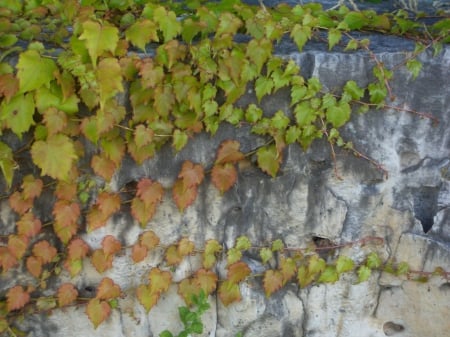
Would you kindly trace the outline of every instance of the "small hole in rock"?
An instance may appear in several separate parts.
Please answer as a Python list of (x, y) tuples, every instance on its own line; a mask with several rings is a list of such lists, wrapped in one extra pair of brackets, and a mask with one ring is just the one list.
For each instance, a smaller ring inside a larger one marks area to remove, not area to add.
[(450, 292), (450, 284), (448, 281), (447, 283), (443, 283), (443, 284), (439, 286), (439, 290), (445, 292)]
[(431, 229), (434, 224), (434, 217), (437, 212), (437, 199), (439, 191), (437, 187), (422, 187), (414, 192), (413, 203), (415, 217), (421, 222), (424, 233), (427, 233)]
[(387, 336), (393, 336), (403, 331), (404, 331), (404, 326), (400, 324), (395, 323), (391, 321), (384, 323), (383, 327), (383, 331), (386, 337)]

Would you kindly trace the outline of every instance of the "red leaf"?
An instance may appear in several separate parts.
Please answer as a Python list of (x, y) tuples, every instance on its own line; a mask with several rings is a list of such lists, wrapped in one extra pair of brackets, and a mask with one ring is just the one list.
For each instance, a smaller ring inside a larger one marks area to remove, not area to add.
[(189, 206), (194, 202), (197, 196), (197, 187), (194, 185), (188, 188), (185, 188), (184, 180), (178, 179), (173, 186), (173, 197), (176, 204), (180, 211), (182, 212)]
[(240, 292), (239, 285), (231, 282), (228, 280), (224, 280), (220, 285), (218, 291), (219, 297), (224, 305), (227, 306), (230, 304), (241, 300), (241, 296)]
[(28, 175), (23, 178), (22, 188), (23, 190), (23, 195), (24, 199), (33, 199), (37, 197), (41, 194), (43, 186), (43, 183), (41, 179), (35, 179), (32, 175)]
[(136, 263), (143, 261), (147, 256), (148, 251), (147, 247), (143, 245), (140, 243), (135, 243), (132, 247), (131, 256), (133, 261)]
[(234, 140), (227, 140), (223, 142), (222, 142), (217, 153), (217, 157), (215, 163), (216, 164), (235, 163), (245, 158), (244, 154), (239, 150), (240, 148), (240, 144), (238, 141)]
[(78, 293), (77, 289), (75, 288), (73, 284), (69, 283), (63, 283), (59, 288), (57, 292), (57, 295), (59, 306), (60, 307), (66, 306), (71, 304), (77, 299)]
[(145, 232), (140, 235), (140, 243), (144, 246), (148, 248), (150, 250), (158, 246), (158, 245), (160, 241), (159, 237), (152, 231), (150, 230)]
[(149, 286), (142, 284), (137, 288), (136, 293), (136, 295), (140, 303), (143, 305), (147, 312), (149, 312), (154, 305), (158, 302), (160, 296), (160, 292), (155, 292), (151, 290)]
[(204, 269), (200, 269), (196, 272), (195, 277), (195, 284), (201, 289), (208, 295), (212, 293), (216, 289), (218, 280), (218, 276), (213, 272), (209, 270)]
[(96, 298), (89, 300), (87, 307), (86, 308), (86, 313), (88, 317), (93, 324), (95, 329), (96, 328), (105, 320), (110, 316), (111, 312), (111, 308), (109, 304)]
[(102, 192), (98, 194), (96, 205), (97, 203), (98, 207), (102, 213), (106, 218), (108, 218), (113, 214), (119, 210), (120, 210), (121, 202), (120, 196), (117, 194), (113, 194), (105, 192)]
[(7, 247), (0, 246), (0, 265), (2, 268), (4, 273), (8, 271), (11, 268), (15, 266), (18, 262), (18, 260), (12, 255)]
[(116, 298), (120, 296), (121, 295), (121, 291), (120, 287), (116, 284), (115, 284), (113, 280), (107, 277), (106, 277), (101, 280), (101, 281), (98, 287), (98, 292), (97, 290), (96, 298), (100, 299), (101, 300), (108, 300)]
[(25, 213), (17, 223), (18, 234), (26, 236), (30, 238), (36, 235), (40, 232), (42, 225), (41, 226), (41, 221), (37, 218), (36, 218), (32, 212), (27, 212), (29, 213)]
[(228, 267), (227, 276), (228, 280), (233, 283), (238, 283), (245, 279), (248, 275), (250, 275), (251, 271), (247, 264), (244, 262), (240, 261), (235, 263), (234, 263)]
[(6, 294), (7, 300), (7, 311), (11, 311), (23, 308), (30, 300), (30, 296), (28, 292), (23, 289), (22, 286), (18, 285), (8, 290)]
[(198, 164), (193, 164), (193, 163), (189, 161), (185, 161), (182, 166), (181, 172), (179, 173), (178, 177), (182, 179), (183, 179), (183, 183), (185, 187), (199, 186), (198, 185), (203, 181), (204, 175), (204, 170), (202, 166)]
[(264, 274), (263, 284), (266, 295), (268, 297), (275, 292), (281, 288), (283, 284), (283, 276), (281, 272), (277, 270), (267, 270)]
[(153, 204), (146, 205), (144, 201), (143, 201), (138, 197), (136, 197), (132, 199), (131, 210), (131, 212), (133, 216), (141, 225), (141, 226), (145, 226), (151, 219), (152, 218), (156, 211), (156, 206), (157, 205)]
[(85, 257), (89, 251), (89, 247), (82, 239), (78, 238), (76, 238), (71, 241), (68, 246), (68, 258), (72, 260), (74, 260), (81, 259)]
[(214, 165), (212, 170), (211, 177), (213, 183), (216, 188), (222, 193), (227, 191), (236, 183), (237, 177), (237, 171), (233, 164), (229, 163), (224, 164), (218, 164)]
[(4, 74), (0, 75), (0, 96), (4, 96), (6, 98), (6, 102), (10, 102), (9, 101), (17, 92), (19, 88), (19, 80), (12, 74), (6, 73), (8, 74)]
[(91, 161), (91, 166), (95, 173), (96, 174), (101, 177), (107, 181), (111, 180), (117, 168), (116, 164), (111, 160), (102, 156), (94, 155)]
[(8, 240), (8, 248), (10, 252), (13, 256), (19, 260), (22, 258), (25, 253), (28, 246), (29, 240), (26, 236), (22, 235), (9, 235)]
[(158, 182), (153, 182), (151, 179), (145, 178), (141, 179), (137, 185), (137, 192), (136, 194), (146, 205), (159, 203), (162, 199), (164, 192), (162, 185)]
[(29, 256), (26, 261), (27, 270), (36, 278), (39, 278), (42, 272), (42, 265), (43, 263), (41, 259), (34, 256)]
[(94, 266), (99, 273), (102, 273), (112, 267), (113, 257), (113, 255), (106, 255), (102, 249), (98, 249), (93, 252), (93, 253), (91, 257), (91, 261)]
[(8, 199), (10, 207), (17, 213), (21, 215), (27, 212), (33, 205), (33, 199), (24, 199), (22, 195), (19, 191), (15, 191)]
[(102, 246), (103, 250), (106, 255), (112, 255), (121, 250), (122, 246), (120, 241), (118, 241), (115, 237), (111, 235), (106, 235), (102, 241)]
[(57, 253), (57, 252), (56, 248), (50, 245), (48, 241), (44, 240), (35, 244), (32, 251), (34, 255), (42, 260), (42, 263), (49, 263), (56, 257)]

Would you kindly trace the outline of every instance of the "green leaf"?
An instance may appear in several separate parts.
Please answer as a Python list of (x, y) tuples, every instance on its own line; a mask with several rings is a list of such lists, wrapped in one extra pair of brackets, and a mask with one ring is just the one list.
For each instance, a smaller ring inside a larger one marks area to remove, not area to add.
[(263, 171), (269, 174), (270, 176), (275, 177), (279, 169), (280, 163), (280, 156), (275, 145), (268, 146), (262, 147), (257, 150), (257, 159), (258, 165), (261, 169)]
[(416, 79), (422, 68), (422, 63), (419, 61), (415, 59), (411, 59), (407, 61), (406, 66), (413, 76), (414, 79)]
[(101, 25), (97, 22), (93, 21), (87, 21), (82, 24), (83, 29), (83, 33), (79, 36), (79, 40), (85, 41), (85, 45), (91, 58), (92, 63), (96, 68), (97, 62), (97, 58), (101, 55), (106, 51), (109, 51), (114, 54), (119, 38), (119, 33), (117, 28), (113, 26)]
[(331, 123), (335, 128), (338, 128), (342, 126), (349, 120), (351, 112), (351, 108), (349, 104), (340, 102), (338, 105), (333, 106), (329, 107), (326, 111), (326, 115), (327, 121)]
[(9, 188), (11, 187), (14, 171), (14, 169), (16, 165), (13, 158), (13, 154), (11, 148), (6, 144), (2, 142), (0, 142), (0, 168), (2, 172), (8, 187)]
[(42, 171), (42, 175), (48, 175), (53, 178), (64, 180), (66, 179), (74, 163), (77, 158), (74, 145), (70, 138), (61, 134), (55, 134), (57, 135), (52, 135), (45, 141), (36, 141), (31, 148), (31, 153), (33, 161)]
[(294, 40), (300, 52), (303, 48), (306, 43), (311, 37), (311, 27), (298, 24), (295, 24), (295, 25), (292, 30), (290, 36)]
[(188, 138), (186, 132), (176, 129), (173, 134), (173, 147), (177, 150), (175, 151), (179, 151), (187, 144)]
[(288, 144), (292, 144), (298, 141), (298, 140), (301, 135), (301, 129), (297, 126), (291, 126), (286, 130), (285, 139), (286, 143)]
[(344, 22), (347, 23), (349, 29), (352, 30), (357, 30), (361, 28), (368, 23), (368, 19), (360, 12), (349, 12), (344, 18)]
[(19, 60), (17, 66), (18, 71), (17, 76), (19, 80), (19, 88), (21, 93), (23, 93), (37, 89), (43, 85), (47, 85), (55, 78), (54, 73), (57, 69), (55, 62), (50, 59), (41, 57), (41, 55), (35, 50), (27, 50), (19, 55)]
[(172, 11), (167, 11), (164, 7), (160, 6), (154, 10), (154, 19), (158, 24), (159, 28), (162, 32), (165, 42), (169, 41), (176, 37), (181, 31), (181, 23), (177, 19), (176, 14)]
[(360, 267), (357, 272), (358, 274), (358, 283), (360, 283), (366, 281), (370, 277), (371, 273), (371, 269), (364, 265)]
[(276, 239), (278, 240), (273, 241), (272, 246), (271, 248), (273, 252), (280, 251), (284, 250), (284, 244), (282, 240), (280, 239)]
[(386, 87), (383, 83), (377, 82), (375, 83), (371, 83), (368, 85), (368, 89), (370, 98), (370, 102), (374, 104), (382, 105), (384, 102), (388, 92)]
[(254, 104), (250, 104), (247, 108), (246, 112), (245, 113), (245, 117), (246, 121), (250, 123), (254, 123), (261, 119), (263, 112), (259, 107)]
[(241, 236), (236, 239), (236, 241), (235, 248), (242, 251), (245, 250), (247, 250), (251, 248), (251, 243), (248, 237), (246, 236)]
[(358, 48), (358, 44), (359, 45), (357, 40), (352, 38), (348, 43), (345, 49), (343, 50), (347, 51), (352, 50), (356, 50)]
[(242, 258), (242, 251), (234, 247), (231, 248), (227, 250), (227, 264), (230, 265), (238, 261)]
[(339, 274), (353, 270), (354, 266), (354, 263), (352, 259), (346, 256), (342, 255), (340, 255), (336, 263), (336, 270), (338, 274)]
[(174, 337), (172, 333), (170, 331), (166, 330), (165, 330), (159, 334), (159, 337)]
[(279, 130), (284, 130), (289, 125), (290, 121), (290, 119), (286, 116), (284, 112), (280, 110), (278, 110), (272, 118), (271, 121), (271, 127), (272, 127)]
[(408, 263), (404, 262), (402, 262), (397, 266), (396, 275), (398, 276), (406, 274), (409, 272), (409, 267)]
[(352, 80), (351, 80), (347, 82), (344, 87), (344, 92), (349, 94), (354, 100), (358, 100), (364, 96), (364, 91), (366, 91), (362, 88), (360, 88), (356, 82)]
[(303, 101), (296, 106), (294, 110), (294, 114), (298, 125), (301, 127), (311, 124), (316, 118), (316, 110), (312, 108), (309, 101)]
[(339, 279), (339, 275), (337, 271), (335, 266), (326, 266), (325, 270), (322, 272), (318, 280), (318, 282), (329, 283), (334, 283)]
[(380, 267), (382, 262), (377, 253), (375, 252), (373, 252), (369, 254), (366, 261), (366, 266), (371, 269), (375, 269)]
[(105, 58), (100, 61), (97, 68), (97, 76), (99, 88), (100, 100), (102, 109), (109, 98), (113, 97), (120, 92), (123, 92), (124, 88), (122, 83), (121, 68), (117, 59), (115, 58)]
[(272, 258), (273, 254), (271, 249), (267, 247), (263, 247), (260, 251), (260, 256), (263, 263), (266, 263)]
[(2, 34), (4, 35), (0, 35), (0, 48), (7, 48), (13, 46), (18, 40), (18, 39), (15, 35), (11, 34)]
[(157, 28), (155, 23), (147, 19), (141, 19), (132, 25), (125, 31), (125, 35), (126, 39), (139, 48), (145, 52), (146, 50), (146, 45), (152, 41), (157, 42), (159, 41), (157, 32)]
[(21, 137), (23, 133), (28, 131), (31, 126), (35, 124), (33, 117), (35, 110), (35, 105), (32, 93), (29, 93), (25, 95), (20, 94), (13, 97), (9, 102), (3, 101), (0, 107), (0, 120), (4, 120), (7, 127), (11, 129), (17, 136)]
[(246, 55), (249, 59), (251, 61), (256, 65), (256, 69), (258, 73), (261, 73), (262, 68), (264, 64), (269, 58), (272, 54), (272, 42), (264, 37), (263, 39), (259, 40), (252, 39), (249, 43), (247, 49)]
[(272, 79), (271, 78), (263, 77), (263, 76), (258, 78), (255, 82), (255, 90), (256, 96), (259, 102), (261, 101), (262, 97), (266, 95), (271, 93), (273, 88), (274, 88), (274, 83)]
[(330, 50), (341, 40), (342, 36), (342, 32), (336, 29), (330, 29), (328, 33), (328, 40), (329, 50)]

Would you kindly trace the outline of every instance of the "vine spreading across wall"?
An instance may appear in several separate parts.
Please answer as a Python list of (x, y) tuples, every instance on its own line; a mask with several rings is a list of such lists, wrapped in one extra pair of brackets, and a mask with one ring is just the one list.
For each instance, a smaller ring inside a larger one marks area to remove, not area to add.
[[(286, 145), (297, 143), (306, 150), (315, 139), (326, 138), (334, 160), (334, 147), (341, 147), (369, 161), (381, 170), (382, 166), (361, 153), (341, 137), (339, 129), (349, 121), (353, 112), (392, 108), (385, 102), (394, 99), (389, 82), (394, 75), (394, 69), (387, 69), (370, 48), (370, 40), (356, 37), (352, 32), (361, 31), (401, 36), (416, 41), (416, 50), (406, 53), (403, 64), (415, 78), (422, 69), (417, 56), (430, 49), (436, 56), (449, 41), (450, 20), (438, 13), (431, 18), (402, 11), (378, 14), (372, 10), (352, 11), (345, 6), (325, 11), (320, 4), (290, 6), (281, 4), (274, 8), (247, 5), (235, 0), (217, 2), (189, 1), (168, 4), (164, 1), (31, 0), (26, 1), (0, 1), (0, 159), (2, 198), (15, 213), (15, 227), (1, 237), (0, 264), (3, 275), (18, 270), (30, 274), (32, 281), (8, 288), (0, 301), (0, 332), (21, 335), (15, 323), (23, 315), (51, 311), (65, 306), (85, 304), (87, 315), (95, 327), (102, 323), (118, 305), (123, 292), (109, 277), (102, 278), (94, 298), (82, 299), (72, 283), (59, 284), (50, 297), (42, 295), (50, 278), (66, 273), (74, 277), (80, 273), (85, 263), (91, 263), (100, 274), (111, 268), (115, 255), (124, 250), (131, 250), (131, 263), (140, 263), (152, 249), (164, 251), (164, 265), (148, 271), (148, 282), (135, 289), (135, 296), (148, 312), (172, 283), (172, 272), (185, 258), (195, 256), (201, 260), (201, 267), (178, 284), (178, 292), (189, 306), (201, 294), (209, 295), (216, 292), (225, 306), (240, 300), (239, 284), (250, 277), (260, 277), (267, 297), (293, 281), (303, 288), (315, 283), (336, 282), (342, 273), (355, 272), (358, 283), (367, 280), (373, 270), (387, 271), (402, 277), (424, 279), (434, 274), (449, 278), (449, 273), (439, 268), (433, 272), (411, 271), (405, 262), (397, 263), (382, 261), (374, 251), (361, 263), (339, 254), (334, 261), (324, 261), (316, 248), (285, 247), (282, 240), (276, 240), (266, 247), (256, 247), (244, 236), (238, 238), (234, 246), (225, 251), (221, 243), (212, 238), (199, 248), (186, 237), (166, 246), (161, 246), (157, 233), (145, 229), (168, 191), (159, 182), (147, 177), (139, 180), (131, 198), (110, 189), (108, 184), (126, 156), (140, 164), (151, 158), (167, 143), (179, 152), (197, 133), (204, 132), (214, 135), (221, 123), (251, 126), (251, 132), (268, 140), (253, 153), (241, 153), (239, 141), (226, 139), (217, 149), (215, 161), (206, 168), (189, 160), (185, 161), (171, 190), (173, 200), (181, 212), (194, 203), (205, 175), (210, 175), (213, 186), (225, 194), (237, 181), (236, 164), (255, 155), (257, 167), (272, 177), (278, 174)], [(274, 56), (274, 45), (288, 37), (301, 51), (310, 40), (318, 40), (345, 52), (364, 51), (373, 59), (373, 81), (366, 88), (349, 79), (338, 93), (326, 92), (317, 78), (303, 78), (296, 62)], [(79, 237), (81, 218), (85, 218), (88, 232), (101, 228), (125, 203), (129, 204), (133, 218), (142, 225), (142, 234), (134, 245), (125, 248), (114, 236), (105, 236), (100, 249), (93, 250)], [(268, 117), (257, 103), (283, 88), (290, 90), (291, 117), (281, 110)], [(267, 269), (260, 275), (253, 274), (241, 257), (245, 251), (257, 252)], [(53, 196), (52, 213), (46, 221), (38, 216), (35, 205), (44, 194)], [(250, 86), (255, 90), (255, 102), (244, 107), (235, 104)], [(219, 259), (226, 261), (227, 277), (220, 280), (214, 269)], [(381, 238), (364, 238), (348, 245), (382, 244)], [(425, 112), (409, 111), (422, 117), (436, 120)], [(343, 246), (325, 247), (336, 250)]]

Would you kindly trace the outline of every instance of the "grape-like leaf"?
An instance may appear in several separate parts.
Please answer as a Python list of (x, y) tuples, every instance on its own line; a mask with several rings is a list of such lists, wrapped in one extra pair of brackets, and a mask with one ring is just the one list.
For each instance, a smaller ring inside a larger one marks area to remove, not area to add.
[(19, 260), (23, 257), (25, 253), (28, 246), (29, 241), (28, 237), (27, 237), (23, 235), (16, 235), (12, 234), (8, 236), (8, 248), (10, 252), (13, 256)]
[(17, 226), (18, 234), (20, 235), (24, 235), (30, 238), (37, 235), (41, 230), (42, 226), (40, 219), (36, 218), (32, 212), (26, 212), (20, 219), (16, 224)]
[(281, 258), (280, 265), (280, 270), (283, 276), (283, 284), (285, 284), (290, 281), (295, 274), (297, 270), (297, 266), (294, 259), (290, 258)]
[(8, 187), (9, 189), (11, 186), (12, 182), (14, 173), (15, 163), (13, 156), (13, 153), (10, 147), (6, 144), (2, 142), (0, 142), (0, 168), (2, 172)]
[(136, 195), (147, 205), (154, 204), (161, 202), (164, 192), (163, 186), (159, 182), (155, 182), (148, 178), (143, 178), (138, 182), (137, 187), (137, 191)]
[(371, 269), (364, 265), (363, 265), (359, 267), (357, 272), (358, 276), (358, 283), (364, 282), (364, 281), (368, 280), (371, 274)]
[(7, 247), (1, 246), (0, 247), (0, 266), (3, 270), (1, 271), (6, 272), (11, 268), (14, 267), (18, 262), (17, 258), (15, 258), (13, 254), (9, 251)]
[(178, 251), (177, 246), (178, 245), (172, 245), (168, 247), (165, 253), (165, 259), (168, 265), (171, 266), (177, 265), (182, 261), (182, 257)]
[(53, 107), (49, 108), (44, 111), (44, 122), (47, 129), (48, 134), (53, 135), (51, 134), (56, 134), (64, 130), (68, 124), (67, 117), (66, 113)]
[(74, 277), (80, 273), (83, 267), (83, 263), (81, 259), (69, 259), (64, 261), (64, 268), (68, 271), (69, 271), (71, 277)]
[(228, 266), (227, 277), (228, 280), (233, 283), (238, 283), (245, 279), (248, 275), (250, 275), (251, 271), (247, 264), (242, 261), (238, 261), (240, 262), (233, 263), (232, 265)]
[(326, 115), (327, 121), (331, 123), (333, 127), (338, 128), (342, 126), (349, 120), (351, 112), (351, 108), (349, 104), (348, 103), (340, 102), (339, 104), (331, 106), (326, 110)]
[(266, 95), (271, 93), (274, 87), (274, 83), (272, 79), (270, 78), (262, 77), (258, 77), (258, 78), (255, 82), (255, 91), (258, 102), (260, 102), (262, 98)]
[(19, 89), (19, 80), (12, 74), (8, 73), (6, 74), (1, 74), (0, 77), (0, 98), (1, 96), (5, 97), (7, 103), (18, 91)]
[(416, 59), (411, 59), (407, 61), (406, 66), (407, 68), (411, 73), (413, 77), (413, 79), (416, 79), (420, 72), (422, 68), (422, 63)]
[(184, 179), (178, 179), (173, 186), (172, 191), (174, 200), (179, 210), (182, 212), (195, 201), (198, 192), (196, 185), (186, 188), (185, 186)]
[(141, 124), (137, 126), (136, 126), (134, 134), (134, 140), (137, 147), (141, 147), (147, 145), (152, 142), (154, 135), (154, 131)]
[(53, 226), (56, 234), (60, 238), (63, 243), (67, 243), (77, 231), (77, 222), (80, 215), (80, 207), (78, 203), (66, 201), (67, 200), (59, 200), (54, 204), (53, 213), (55, 220)]
[(150, 250), (158, 246), (158, 245), (160, 241), (159, 237), (152, 231), (150, 230), (145, 232), (140, 235), (140, 243), (144, 246)]
[(99, 273), (102, 273), (112, 267), (113, 257), (113, 255), (106, 255), (102, 249), (98, 249), (93, 252), (93, 253), (91, 257), (91, 262), (95, 268)]
[(271, 248), (273, 252), (280, 251), (284, 250), (284, 244), (282, 240), (280, 239), (276, 239), (278, 240), (273, 241)]
[(268, 297), (281, 288), (283, 284), (283, 276), (281, 272), (277, 270), (266, 270), (264, 274), (263, 283), (266, 296)]
[(353, 270), (354, 266), (354, 263), (352, 259), (346, 256), (342, 255), (340, 255), (336, 263), (336, 270), (338, 274), (339, 274)]
[(358, 100), (364, 96), (365, 89), (359, 87), (357, 83), (355, 81), (351, 80), (346, 83), (344, 87), (344, 92), (349, 94), (354, 100)]
[(26, 199), (33, 199), (37, 197), (41, 194), (43, 187), (43, 181), (40, 179), (35, 179), (32, 175), (28, 175), (23, 178), (22, 188), (23, 190), (23, 197)]
[(318, 282), (329, 283), (334, 283), (339, 279), (339, 275), (337, 271), (335, 266), (326, 266), (326, 267), (322, 273), (320, 275)]
[(236, 183), (237, 179), (237, 171), (232, 163), (226, 163), (224, 164), (218, 164), (214, 165), (211, 174), (211, 178), (214, 185), (222, 194), (227, 191)]
[(34, 90), (40, 88), (41, 86), (49, 84), (54, 78), (54, 73), (57, 69), (55, 62), (50, 58), (42, 58), (38, 51), (30, 49), (24, 52), (20, 53), (17, 67), (18, 71), (17, 75), (19, 82), (20, 92), (22, 93)]
[(137, 263), (142, 261), (147, 257), (148, 249), (147, 247), (138, 242), (133, 245), (131, 251), (131, 257), (134, 262)]
[(33, 199), (24, 199), (22, 193), (18, 192), (20, 191), (16, 191), (9, 197), (8, 202), (9, 200), (9, 206), (17, 213), (21, 215), (25, 214), (33, 205)]
[(44, 240), (37, 242), (33, 247), (32, 251), (34, 256), (40, 259), (44, 264), (52, 262), (52, 260), (56, 257), (57, 253), (57, 252), (56, 248), (51, 245), (50, 244), (47, 240)]
[(213, 267), (216, 262), (216, 258), (215, 254), (221, 251), (222, 247), (217, 240), (211, 239), (206, 242), (205, 249), (202, 255), (202, 263), (204, 268), (209, 269)]
[(9, 289), (6, 294), (7, 302), (7, 310), (10, 311), (17, 310), (23, 308), (30, 300), (30, 294), (19, 285)]
[(260, 251), (259, 253), (262, 261), (264, 264), (268, 262), (272, 257), (273, 256), (272, 251), (271, 249), (267, 247), (263, 247)]
[(40, 258), (38, 258), (34, 256), (29, 256), (26, 261), (26, 265), (27, 269), (35, 278), (39, 278), (42, 272), (42, 267), (43, 263)]
[(124, 91), (122, 80), (122, 71), (119, 62), (116, 58), (105, 58), (100, 61), (97, 68), (96, 74), (99, 87), (100, 102), (102, 109), (109, 98), (113, 97), (120, 92)]
[(160, 293), (162, 292), (166, 292), (168, 290), (172, 280), (172, 275), (171, 273), (167, 271), (163, 271), (158, 268), (152, 268), (152, 269), (149, 274), (148, 277), (152, 291)]
[(157, 32), (157, 28), (154, 22), (147, 19), (140, 19), (133, 24), (127, 29), (125, 33), (126, 39), (139, 48), (144, 51), (147, 44), (153, 41), (158, 42), (159, 41)]
[(298, 283), (301, 288), (304, 288), (310, 284), (314, 281), (315, 275), (310, 275), (312, 274), (308, 273), (308, 270), (306, 266), (303, 265), (298, 268), (297, 278), (298, 282)]
[(253, 104), (249, 104), (245, 113), (245, 118), (247, 122), (251, 123), (255, 123), (260, 120), (263, 115), (263, 112), (261, 108), (252, 103)]
[(243, 250), (247, 250), (251, 248), (251, 243), (248, 237), (244, 235), (240, 235), (236, 240), (235, 248), (242, 251)]
[(243, 154), (240, 150), (240, 144), (238, 141), (234, 140), (227, 140), (222, 142), (217, 152), (217, 155), (215, 163), (217, 164), (234, 163), (235, 163), (245, 158)]
[(234, 247), (231, 248), (227, 250), (227, 264), (230, 265), (231, 265), (238, 261), (242, 258), (242, 251)]
[(204, 170), (202, 166), (198, 164), (195, 164), (189, 161), (185, 161), (182, 166), (181, 172), (179, 173), (178, 177), (182, 179), (183, 179), (183, 186), (188, 187), (200, 185), (204, 178)]
[(228, 280), (224, 280), (220, 285), (218, 291), (219, 297), (224, 305), (227, 306), (232, 303), (240, 301), (242, 299), (239, 287), (239, 285), (231, 282)]
[(195, 247), (194, 243), (188, 239), (184, 237), (178, 242), (178, 246), (177, 248), (178, 252), (182, 257), (186, 256), (190, 254), (194, 251)]
[(96, 298), (94, 298), (89, 301), (87, 306), (86, 309), (86, 313), (88, 317), (94, 326), (95, 329), (110, 316), (111, 312), (111, 308), (109, 304), (105, 301), (102, 301)]
[(340, 30), (334, 29), (330, 29), (328, 33), (328, 40), (329, 50), (330, 50), (341, 40), (342, 34)]
[(92, 158), (91, 162), (91, 166), (95, 173), (106, 180), (106, 181), (110, 181), (112, 178), (117, 168), (117, 166), (115, 162), (109, 159), (102, 155), (94, 155)]
[(121, 205), (121, 200), (119, 195), (115, 193), (102, 192), (98, 195), (96, 204), (97, 204), (99, 209), (103, 214), (105, 217), (109, 217), (119, 210)]
[(156, 305), (160, 297), (160, 292), (153, 292), (148, 285), (140, 284), (136, 291), (136, 295), (139, 301), (148, 313), (154, 305)]
[(4, 120), (5, 125), (13, 131), (17, 136), (21, 137), (23, 133), (28, 131), (31, 126), (35, 124), (33, 117), (35, 110), (35, 105), (32, 93), (27, 94), (20, 94), (13, 97), (9, 102), (3, 101), (0, 107), (0, 121)]
[(371, 269), (375, 269), (380, 267), (382, 263), (381, 259), (380, 258), (376, 252), (371, 252), (367, 257), (366, 262), (366, 266)]
[(72, 260), (74, 260), (81, 259), (85, 257), (89, 251), (89, 246), (80, 238), (74, 238), (69, 244), (67, 249), (68, 253), (68, 258)]
[(147, 205), (138, 197), (136, 197), (132, 199), (131, 210), (131, 212), (133, 216), (136, 220), (138, 220), (142, 227), (146, 225), (148, 221), (150, 221), (156, 211), (156, 205), (152, 203)]
[(85, 45), (91, 58), (94, 67), (96, 67), (97, 61), (98, 56), (102, 55), (105, 51), (109, 51), (113, 54), (115, 50), (119, 39), (118, 33), (118, 29), (113, 26), (101, 25), (97, 22), (88, 20), (82, 24), (83, 29), (83, 33), (79, 36), (79, 40), (85, 41)]
[(108, 277), (104, 277), (101, 281), (98, 286), (96, 297), (97, 299), (102, 300), (109, 300), (114, 299), (120, 296), (121, 295), (121, 291), (120, 287), (116, 284), (115, 284), (113, 280)]
[(103, 239), (101, 244), (104, 252), (107, 255), (112, 255), (120, 251), (122, 247), (121, 242), (111, 235), (106, 235)]
[(314, 275), (322, 272), (325, 270), (326, 264), (325, 260), (324, 260), (317, 255), (315, 254), (310, 257), (308, 263), (308, 271), (310, 275)]
[(184, 278), (178, 285), (178, 293), (184, 300), (186, 304), (186, 305), (191, 306), (193, 305), (193, 300), (192, 302), (193, 296), (198, 296), (201, 289), (197, 283), (192, 279), (188, 278)]
[(161, 30), (164, 38), (164, 41), (167, 42), (171, 40), (177, 36), (181, 31), (181, 23), (177, 19), (176, 14), (172, 11), (167, 11), (164, 7), (160, 6), (154, 10), (154, 19), (158, 24), (159, 29)]
[(290, 37), (293, 39), (297, 46), (300, 52), (303, 48), (306, 43), (311, 37), (311, 27), (302, 25), (300, 24), (295, 24), (291, 31)]
[(212, 293), (216, 289), (218, 280), (218, 276), (213, 272), (209, 270), (203, 269), (199, 269), (195, 274), (195, 276), (194, 281), (197, 286), (204, 291), (206, 295), (208, 295)]
[(46, 141), (39, 140), (34, 143), (31, 148), (31, 153), (33, 161), (42, 171), (42, 175), (48, 175), (53, 178), (63, 180), (67, 179), (70, 171), (77, 157), (74, 145), (70, 138), (62, 134), (50, 135)]
[(78, 295), (78, 292), (74, 285), (70, 283), (63, 283), (58, 289), (57, 293), (58, 303), (59, 307), (61, 307), (69, 305), (73, 303), (76, 299)]
[(257, 150), (257, 159), (258, 165), (262, 170), (270, 175), (270, 176), (275, 177), (279, 169), (281, 156), (278, 152), (275, 145), (268, 146), (262, 147)]

